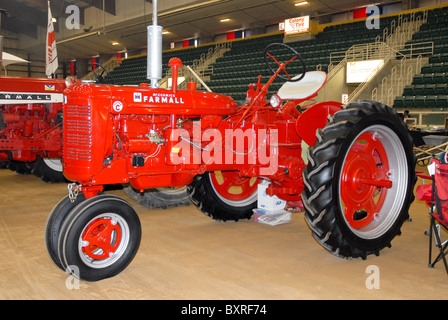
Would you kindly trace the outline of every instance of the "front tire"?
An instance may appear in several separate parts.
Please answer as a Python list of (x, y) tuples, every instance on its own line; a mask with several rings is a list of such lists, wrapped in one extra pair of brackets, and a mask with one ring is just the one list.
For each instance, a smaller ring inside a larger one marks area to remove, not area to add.
[(308, 157), (309, 163), (303, 174), (305, 186), (302, 196), (305, 207), (306, 221), (312, 230), (312, 234), (322, 246), (337, 256), (348, 258), (365, 258), (370, 254), (377, 254), (385, 247), (390, 247), (391, 240), (400, 233), (401, 226), (408, 217), (408, 210), (414, 198), (413, 189), (416, 181), (413, 143), (405, 124), (391, 108), (373, 101), (350, 103), (347, 109), (337, 112), (327, 125), (317, 132), (318, 141), (309, 150)]
[(138, 216), (130, 204), (121, 198), (109, 195), (100, 195), (87, 199), (72, 209), (65, 219), (60, 229), (58, 240), (58, 255), (64, 268), (80, 279), (88, 281), (97, 281), (117, 275), (127, 267), (137, 253), (141, 238), (141, 225)]
[(74, 207), (80, 203), (85, 200), (84, 194), (80, 194), (73, 203), (68, 196), (64, 197), (53, 209), (50, 214), (47, 220), (45, 234), (45, 240), (47, 251), (50, 257), (55, 264), (60, 268), (65, 271), (60, 259), (58, 252), (58, 239), (60, 234), (60, 230), (63, 223), (70, 212)]

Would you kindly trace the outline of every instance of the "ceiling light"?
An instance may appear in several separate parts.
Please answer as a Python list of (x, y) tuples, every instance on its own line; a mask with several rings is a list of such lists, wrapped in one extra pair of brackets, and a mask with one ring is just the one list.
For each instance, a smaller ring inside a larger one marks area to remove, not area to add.
[(220, 22), (226, 22), (230, 21), (230, 18), (223, 18), (225, 19), (221, 19)]
[(162, 32), (162, 34), (169, 34), (170, 32), (165, 30), (165, 31)]
[(309, 4), (308, 3), (308, 1), (301, 1), (303, 2), (298, 2), (293, 5), (298, 6)]
[(117, 42), (112, 42), (112, 45), (115, 46), (119, 45), (119, 43)]
[(57, 19), (53, 17), (52, 18), (52, 22), (55, 23), (57, 22)]

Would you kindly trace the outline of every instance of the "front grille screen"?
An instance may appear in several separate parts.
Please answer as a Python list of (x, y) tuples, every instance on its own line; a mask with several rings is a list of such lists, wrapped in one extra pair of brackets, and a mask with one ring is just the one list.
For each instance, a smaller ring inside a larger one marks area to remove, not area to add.
[(91, 106), (66, 106), (65, 117), (65, 134), (64, 141), (65, 149), (64, 151), (66, 159), (91, 161), (92, 139), (92, 131)]

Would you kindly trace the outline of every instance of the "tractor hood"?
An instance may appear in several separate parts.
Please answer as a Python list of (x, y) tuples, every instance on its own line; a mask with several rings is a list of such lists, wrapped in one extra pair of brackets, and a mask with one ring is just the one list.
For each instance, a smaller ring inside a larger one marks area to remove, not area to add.
[(101, 99), (110, 101), (110, 112), (114, 114), (173, 114), (189, 116), (214, 115), (228, 115), (236, 113), (238, 108), (237, 104), (231, 97), (222, 95), (217, 93), (195, 90), (180, 90), (176, 92), (170, 89), (158, 89), (150, 88), (146, 83), (139, 86), (126, 86), (104, 85), (89, 83), (81, 83), (79, 82), (72, 85), (65, 91), (66, 101), (66, 105), (92, 105), (94, 100)]

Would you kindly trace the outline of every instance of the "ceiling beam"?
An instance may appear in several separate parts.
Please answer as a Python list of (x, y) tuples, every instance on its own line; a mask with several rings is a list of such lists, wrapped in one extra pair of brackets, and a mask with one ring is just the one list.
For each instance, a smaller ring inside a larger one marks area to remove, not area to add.
[[(105, 11), (113, 15), (116, 15), (116, 0), (106, 0), (104, 1), (105, 5)], [(103, 10), (103, 0), (84, 0), (82, 1), (98, 9)]]
[(38, 37), (38, 33), (37, 26), (33, 24), (23, 21), (19, 21), (14, 18), (7, 18), (3, 17), (2, 20), (2, 30), (4, 29), (15, 34), (22, 34), (32, 38), (37, 39)]
[(29, 6), (24, 5), (23, 3), (19, 3), (15, 1), (5, 0), (0, 0), (0, 8), (7, 10), (7, 16), (13, 19), (15, 19), (44, 27), (46, 26), (47, 22), (47, 13), (42, 11), (38, 10), (38, 12), (33, 8)]
[(47, 17), (46, 13), (39, 10), (36, 13), (36, 9), (29, 6), (23, 5), (23, 3), (18, 3), (14, 1), (0, 0), (0, 8), (6, 10), (6, 14), (2, 17), (1, 22), (1, 28), (16, 34), (23, 34), (32, 38), (37, 39), (38, 35), (38, 26), (45, 27), (47, 22)]
[[(39, 8), (42, 12), (47, 12), (48, 8), (48, 0), (26, 0), (22, 5), (22, 7), (24, 3), (26, 6), (30, 5), (30, 6)], [(62, 15), (64, 11), (65, 7), (65, 1), (50, 1), (50, 5), (52, 12), (53, 15), (57, 14), (58, 15)]]

